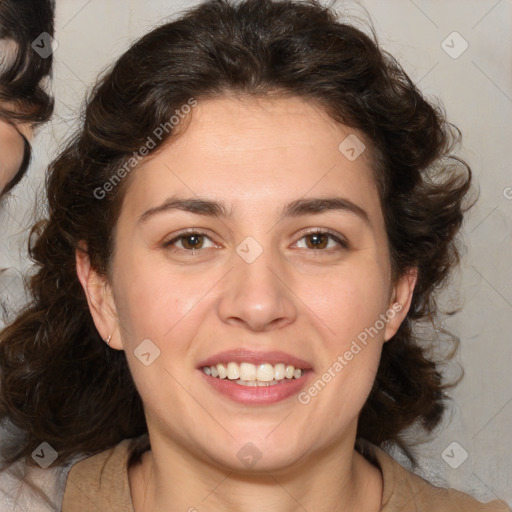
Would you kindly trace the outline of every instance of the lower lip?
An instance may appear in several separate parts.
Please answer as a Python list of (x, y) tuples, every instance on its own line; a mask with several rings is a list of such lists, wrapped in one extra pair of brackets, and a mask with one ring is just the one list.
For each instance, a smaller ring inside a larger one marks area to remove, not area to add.
[(270, 386), (261, 386), (249, 387), (238, 384), (228, 379), (221, 379), (207, 375), (201, 370), (199, 370), (202, 376), (206, 381), (210, 385), (217, 391), (238, 403), (256, 405), (266, 405), (276, 403), (300, 392), (312, 375), (312, 370), (306, 370), (303, 376), (298, 379), (284, 379), (278, 384)]

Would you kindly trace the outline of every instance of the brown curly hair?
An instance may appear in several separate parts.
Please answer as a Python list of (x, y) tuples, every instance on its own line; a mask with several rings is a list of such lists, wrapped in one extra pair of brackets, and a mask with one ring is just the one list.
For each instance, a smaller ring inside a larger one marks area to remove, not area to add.
[[(75, 252), (84, 240), (93, 267), (104, 275), (109, 275), (115, 228), (126, 186), (126, 178), (102, 199), (95, 194), (146, 141), (148, 136), (191, 98), (199, 100), (231, 93), (259, 96), (277, 94), (300, 97), (319, 105), (336, 121), (360, 131), (369, 143), (388, 235), (394, 278), (417, 266), (418, 278), (409, 313), (394, 337), (384, 346), (375, 383), (359, 418), (358, 436), (376, 444), (395, 443), (407, 450), (401, 435), (406, 428), (419, 423), (429, 432), (440, 422), (445, 406), (445, 385), (438, 367), (419, 342), (412, 328), (420, 321), (434, 322), (439, 315), (436, 294), (461, 258), (455, 237), (462, 223), (472, 173), (467, 163), (451, 155), (461, 133), (446, 121), (443, 108), (426, 100), (393, 57), (380, 49), (372, 29), (370, 35), (338, 19), (336, 12), (314, 0), (247, 0), (235, 3), (228, 0), (209, 0), (189, 10), (178, 19), (158, 27), (133, 44), (99, 80), (87, 98), (83, 127), (50, 167), (47, 181), (48, 217), (33, 228), (29, 251), (38, 269), (29, 282), (32, 302), (0, 336), (0, 420), (10, 420), (22, 433), (16, 443), (3, 447), (4, 455), (12, 460), (27, 456), (44, 440), (58, 452), (60, 464), (79, 453), (92, 454), (148, 431), (141, 401), (132, 379), (124, 352), (108, 348), (95, 328), (75, 266)], [(155, 146), (153, 152), (177, 135), (172, 131)]]
[[(53, 54), (41, 56), (32, 48), (32, 44), (44, 31), (53, 37), (54, 33), (54, 22), (55, 0), (50, 0), (2, 0), (0, 4), (0, 40), (12, 43), (13, 52), (0, 56), (0, 119), (9, 122), (29, 123), (34, 126), (46, 122), (53, 113), (54, 100), (47, 90), (43, 80), (51, 75), (53, 60)], [(30, 144), (24, 135), (20, 133), (24, 140), (24, 156), (20, 167), (15, 175), (0, 194), (4, 196), (20, 182), (28, 168), (31, 156)]]

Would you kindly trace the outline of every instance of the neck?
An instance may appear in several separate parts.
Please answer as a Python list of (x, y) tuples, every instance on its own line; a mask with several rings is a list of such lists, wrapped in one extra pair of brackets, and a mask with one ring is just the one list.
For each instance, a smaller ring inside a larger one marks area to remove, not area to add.
[(228, 512), (256, 512), (267, 509), (277, 512), (292, 512), (308, 510), (319, 512), (379, 512), (382, 499), (382, 476), (380, 470), (355, 451), (352, 444), (342, 454), (339, 447), (330, 447), (322, 453), (304, 457), (285, 469), (254, 472), (241, 472), (206, 463), (188, 452), (181, 452), (177, 447), (167, 450), (156, 449), (144, 453), (141, 463), (129, 469), (129, 478), (133, 504), (135, 512), (185, 511), (192, 512), (211, 512), (221, 510)]

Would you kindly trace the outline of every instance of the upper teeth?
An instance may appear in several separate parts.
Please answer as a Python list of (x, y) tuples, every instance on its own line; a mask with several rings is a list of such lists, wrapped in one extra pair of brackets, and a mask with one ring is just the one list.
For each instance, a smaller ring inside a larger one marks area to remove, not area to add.
[(228, 362), (230, 363), (203, 367), (203, 372), (210, 376), (225, 379), (226, 377), (230, 380), (254, 381), (269, 382), (275, 380), (279, 380), (296, 378), (300, 378), (304, 370), (298, 369), (291, 365), (280, 364), (272, 365), (268, 363), (264, 363), (257, 365), (245, 362), (239, 364), (235, 362)]

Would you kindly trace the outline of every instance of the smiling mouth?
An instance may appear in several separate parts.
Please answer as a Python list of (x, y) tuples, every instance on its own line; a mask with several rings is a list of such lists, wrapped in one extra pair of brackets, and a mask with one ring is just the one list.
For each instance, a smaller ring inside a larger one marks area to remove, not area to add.
[(249, 387), (264, 387), (276, 385), (284, 383), (301, 378), (304, 374), (305, 370), (284, 363), (280, 363), (273, 365), (269, 363), (263, 363), (256, 365), (251, 363), (243, 362), (239, 364), (235, 362), (229, 362), (227, 363), (220, 363), (215, 365), (202, 367), (202, 371), (207, 375), (214, 378), (222, 380), (229, 380), (236, 384)]

